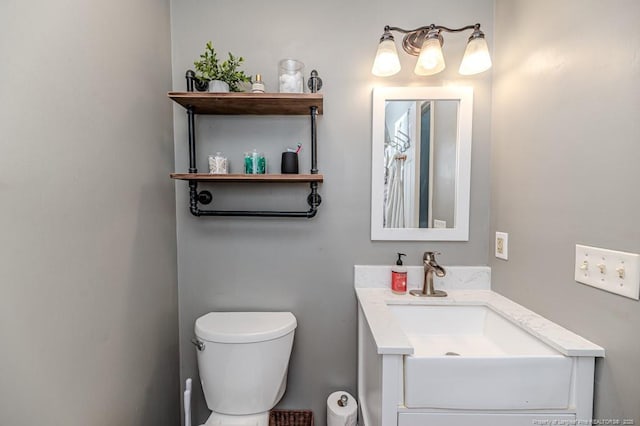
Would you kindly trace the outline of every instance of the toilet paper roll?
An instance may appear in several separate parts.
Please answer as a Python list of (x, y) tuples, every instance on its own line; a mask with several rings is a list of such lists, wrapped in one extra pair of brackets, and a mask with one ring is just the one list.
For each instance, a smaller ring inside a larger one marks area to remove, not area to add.
[[(330, 395), (327, 400), (327, 426), (357, 426), (357, 403), (354, 397), (348, 393), (343, 391), (337, 391)], [(344, 394), (347, 398), (346, 403), (342, 407), (339, 402)]]

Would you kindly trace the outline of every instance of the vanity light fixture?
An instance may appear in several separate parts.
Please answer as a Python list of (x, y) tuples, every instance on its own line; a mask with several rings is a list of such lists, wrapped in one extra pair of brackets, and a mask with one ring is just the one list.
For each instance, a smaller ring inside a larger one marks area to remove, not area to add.
[(400, 71), (400, 63), (392, 31), (404, 34), (402, 46), (406, 53), (418, 57), (414, 72), (418, 75), (426, 76), (435, 74), (445, 69), (445, 63), (442, 49), (443, 41), (442, 32), (460, 32), (468, 30), (474, 30), (469, 38), (462, 62), (459, 68), (459, 73), (463, 75), (472, 75), (485, 71), (490, 68), (492, 64), (484, 34), (480, 29), (480, 23), (459, 28), (450, 28), (433, 24), (411, 30), (407, 30), (397, 27), (385, 26), (378, 48), (372, 69), (372, 74), (382, 77), (394, 75)]

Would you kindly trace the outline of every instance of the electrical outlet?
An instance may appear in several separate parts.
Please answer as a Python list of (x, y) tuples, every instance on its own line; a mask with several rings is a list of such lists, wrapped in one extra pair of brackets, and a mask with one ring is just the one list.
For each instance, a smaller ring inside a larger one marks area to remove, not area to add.
[(495, 257), (505, 260), (508, 260), (508, 233), (500, 232), (496, 232), (495, 237)]
[(636, 254), (580, 245), (576, 245), (575, 264), (575, 280), (582, 283), (613, 293), (637, 300), (639, 300), (640, 292), (640, 255)]

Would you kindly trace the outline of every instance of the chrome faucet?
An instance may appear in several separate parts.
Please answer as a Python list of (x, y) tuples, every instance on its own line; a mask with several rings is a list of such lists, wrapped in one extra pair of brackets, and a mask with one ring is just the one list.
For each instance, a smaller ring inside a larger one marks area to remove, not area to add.
[(424, 281), (422, 290), (411, 290), (410, 294), (415, 296), (424, 297), (443, 297), (447, 296), (447, 292), (440, 290), (435, 290), (433, 284), (433, 274), (439, 277), (444, 277), (446, 273), (445, 269), (436, 262), (435, 255), (441, 253), (429, 252), (425, 252), (423, 256), (424, 272)]

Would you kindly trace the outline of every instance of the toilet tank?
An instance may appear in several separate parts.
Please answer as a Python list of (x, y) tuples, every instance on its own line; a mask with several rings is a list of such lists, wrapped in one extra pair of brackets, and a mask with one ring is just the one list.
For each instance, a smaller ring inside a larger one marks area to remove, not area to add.
[(291, 312), (213, 312), (196, 319), (195, 334), (204, 345), (203, 349), (197, 352), (199, 373), (208, 408), (218, 413), (232, 415), (243, 415), (261, 413), (274, 407), (282, 397), (286, 388), (288, 365), (297, 321)]

